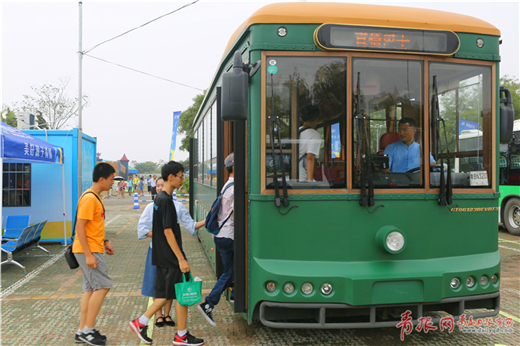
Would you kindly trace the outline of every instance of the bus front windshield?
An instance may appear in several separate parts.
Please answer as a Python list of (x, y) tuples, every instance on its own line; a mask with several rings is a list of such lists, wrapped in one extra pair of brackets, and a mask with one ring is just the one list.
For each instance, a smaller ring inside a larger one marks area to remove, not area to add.
[(353, 176), (353, 188), (359, 188), (364, 176), (371, 174), (374, 188), (407, 188), (424, 186), (422, 171), (424, 165), (422, 148), (423, 138), (423, 61), (356, 58), (353, 61), (353, 106), (352, 111), (355, 118), (353, 129), (354, 147), (353, 164), (355, 168)]
[[(350, 60), (341, 56), (267, 56), (266, 61), (271, 69), (266, 69), (265, 100), (265, 188), (275, 188), (275, 179), (282, 184), (284, 176), (289, 189), (326, 189), (343, 188), (360, 189), (363, 185), (377, 189), (439, 188), (449, 172), (453, 188), (489, 188), (492, 183), (493, 144), (492, 113), (492, 64), (476, 65), (420, 59), (358, 57), (354, 55)], [(438, 112), (432, 113), (431, 104), (439, 104)]]

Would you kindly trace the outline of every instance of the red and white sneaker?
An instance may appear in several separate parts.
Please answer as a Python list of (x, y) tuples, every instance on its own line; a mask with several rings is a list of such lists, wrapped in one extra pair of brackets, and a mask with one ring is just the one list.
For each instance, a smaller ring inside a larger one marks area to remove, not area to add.
[(192, 335), (189, 332), (181, 338), (177, 333), (173, 341), (173, 345), (190, 345), (199, 346), (204, 344), (204, 340), (199, 338), (197, 338)]
[(145, 343), (146, 344), (152, 344), (152, 339), (148, 337), (147, 332), (147, 330), (148, 326), (145, 326), (139, 323), (139, 319), (138, 318), (128, 323), (129, 327), (134, 331), (141, 341)]

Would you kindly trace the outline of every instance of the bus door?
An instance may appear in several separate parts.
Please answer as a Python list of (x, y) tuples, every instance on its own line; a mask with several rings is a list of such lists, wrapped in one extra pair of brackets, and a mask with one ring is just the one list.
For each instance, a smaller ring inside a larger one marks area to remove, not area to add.
[[(233, 214), (234, 222), (234, 244), (235, 248), (234, 269), (234, 312), (246, 312), (247, 282), (247, 209), (246, 201), (247, 185), (247, 178), (246, 174), (247, 170), (247, 122), (243, 121), (223, 121), (221, 113), (222, 108), (221, 103), (222, 99), (220, 86), (217, 90), (217, 158), (218, 162), (217, 169), (217, 191), (220, 191), (229, 178), (229, 175), (224, 165), (224, 160), (229, 154), (234, 153), (235, 157), (234, 174), (234, 210)], [(223, 273), (223, 265), (220, 255), (217, 250), (216, 257), (216, 272), (218, 278)]]

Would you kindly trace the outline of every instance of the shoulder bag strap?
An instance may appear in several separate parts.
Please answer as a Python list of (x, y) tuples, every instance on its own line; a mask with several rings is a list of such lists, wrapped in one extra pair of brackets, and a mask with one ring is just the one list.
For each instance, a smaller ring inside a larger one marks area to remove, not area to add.
[[(90, 191), (86, 191), (80, 198), (80, 200), (87, 194), (91, 193), (92, 194), (96, 197), (101, 204), (103, 209), (103, 217), (105, 217), (105, 209), (104, 205), (98, 196), (94, 192)], [(74, 239), (75, 231), (77, 220), (78, 209), (77, 207), (76, 213), (71, 239), (72, 240)], [(79, 205), (79, 200), (78, 203)]]

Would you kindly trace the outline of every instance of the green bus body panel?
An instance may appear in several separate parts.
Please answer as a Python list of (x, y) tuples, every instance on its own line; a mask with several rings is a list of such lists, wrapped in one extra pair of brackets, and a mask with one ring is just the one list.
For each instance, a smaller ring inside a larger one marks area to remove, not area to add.
[[(449, 211), (432, 200), (416, 201), (385, 201), (384, 206), (371, 215), (355, 201), (304, 201), (292, 202), (300, 205), (286, 216), (281, 216), (272, 202), (251, 201), (249, 205), (250, 217), (249, 231), (250, 273), (250, 306), (254, 306), (261, 301), (343, 303), (354, 305), (387, 304), (411, 302), (435, 302), (444, 298), (494, 292), (498, 290), (498, 286), (490, 286), (486, 289), (481, 288), (452, 290), (449, 285), (451, 279), (458, 276), (463, 283), (470, 274), (478, 278), (484, 274), (490, 276), (500, 271), (500, 257), (495, 229), (497, 216), (495, 200), (453, 201), (461, 208), (489, 208), (495, 211), (469, 213)], [(389, 254), (375, 241), (378, 230), (387, 225), (392, 225), (403, 231), (407, 242), (406, 247), (400, 254)], [(299, 290), (304, 282), (312, 282), (315, 293), (305, 297)], [(335, 294), (324, 296), (319, 291), (320, 286), (327, 282), (333, 285)], [(281, 290), (285, 282), (292, 282), (296, 288), (294, 295), (288, 296)], [(278, 288), (274, 293), (266, 292), (265, 287), (266, 281), (276, 281)]]
[[(309, 51), (320, 50), (315, 44), (313, 39), (314, 31), (320, 24), (315, 25), (307, 24), (293, 24), (289, 25), (267, 24), (257, 24), (250, 27), (251, 36), (250, 37), (251, 43), (250, 50), (279, 50), (302, 51)], [(287, 27), (287, 36), (283, 37), (278, 36), (277, 29), (281, 26)]]
[[(299, 24), (283, 25), (287, 29), (287, 35), (283, 37), (278, 36), (277, 29), (282, 25), (276, 24), (257, 24), (250, 27), (251, 36), (250, 38), (251, 42), (250, 50), (278, 50), (301, 51), (321, 51), (321, 49), (314, 44), (314, 31), (322, 24)], [(494, 61), (500, 61), (499, 50), (499, 37), (487, 35), (480, 35), (468, 33), (456, 33), (460, 40), (460, 48), (452, 57)], [(484, 45), (481, 49), (477, 47), (476, 42), (478, 38), (484, 39)]]
[(520, 186), (508, 185), (500, 185), (499, 188), (500, 192), (500, 196), (498, 204), (498, 206), (502, 207), (504, 198), (508, 199), (511, 197), (520, 197)]
[[(460, 40), (460, 47), (459, 51), (454, 54), (454, 58), (462, 58), (482, 60), (495, 61), (500, 61), (499, 50), (499, 37), (486, 35), (482, 35), (463, 33), (457, 33)], [(484, 41), (484, 45), (481, 49), (477, 47), (476, 42), (478, 38), (482, 38)]]

